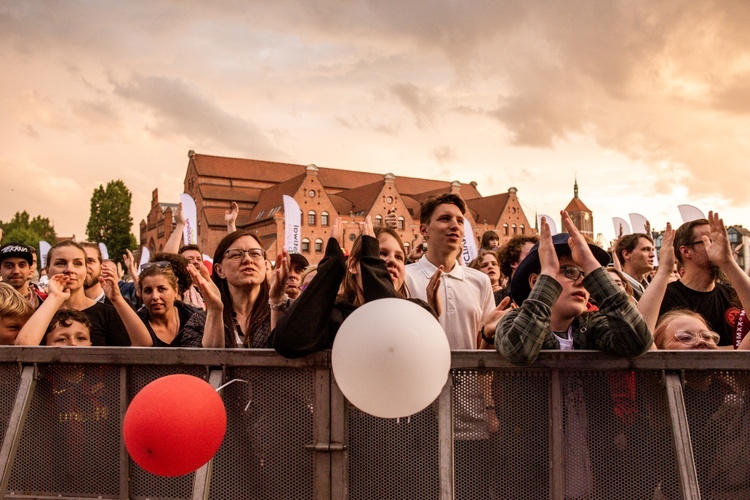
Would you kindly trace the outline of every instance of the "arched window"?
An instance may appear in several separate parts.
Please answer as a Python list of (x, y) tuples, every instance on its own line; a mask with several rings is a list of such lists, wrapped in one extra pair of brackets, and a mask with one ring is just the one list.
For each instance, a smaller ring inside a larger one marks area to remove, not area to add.
[(508, 224), (504, 224), (503, 227), (503, 231), (505, 236), (508, 236), (509, 234), (509, 228)]
[(513, 224), (512, 227), (512, 231), (513, 235), (516, 235), (517, 233), (517, 228), (516, 224)]
[(321, 211), (321, 226), (328, 226), (329, 224), (329, 214), (327, 211), (323, 211), (322, 213)]
[(524, 235), (525, 233), (525, 225), (521, 224), (523, 225), (520, 225), (520, 234)]
[(397, 220), (397, 227), (399, 230), (403, 230), (404, 228), (404, 222), (405, 220), (403, 216), (399, 216)]
[(308, 212), (308, 226), (312, 226), (316, 225), (316, 213), (313, 209)]
[(380, 227), (382, 226), (383, 218), (381, 215), (376, 215), (375, 220), (375, 227)]
[(301, 251), (304, 252), (309, 252), (310, 250), (310, 240), (307, 238), (303, 238), (301, 242)]
[(323, 251), (323, 240), (319, 238), (318, 237), (315, 241), (315, 252), (317, 252), (318, 253)]

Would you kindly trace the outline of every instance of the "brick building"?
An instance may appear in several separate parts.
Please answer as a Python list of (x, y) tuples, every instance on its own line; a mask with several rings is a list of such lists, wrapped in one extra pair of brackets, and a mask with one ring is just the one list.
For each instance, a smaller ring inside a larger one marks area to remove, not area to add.
[[(301, 252), (314, 264), (322, 258), (334, 218), (341, 217), (344, 224), (344, 244), (348, 251), (360, 232), (359, 224), (369, 215), (376, 226), (380, 225), (390, 209), (395, 208), (398, 219), (398, 231), (408, 249), (423, 241), (419, 231), (419, 211), (421, 202), (430, 196), (449, 192), (456, 193), (466, 201), (468, 208), (466, 216), (472, 225), (476, 239), (487, 229), (496, 230), (503, 243), (516, 234), (534, 233), (520, 205), (515, 187), (504, 193), (482, 198), (475, 182), (465, 183), (396, 176), (390, 173), (381, 174), (245, 159), (229, 158), (198, 154), (191, 150), (183, 189), (195, 199), (198, 217), (198, 243), (205, 253), (211, 255), (221, 239), (226, 235), (225, 212), (234, 200), (240, 209), (236, 227), (254, 232), (272, 259), (284, 243), (284, 220), (283, 195), (293, 196), (302, 211)], [(171, 234), (175, 203), (160, 203), (155, 189), (149, 213), (140, 225), (140, 242), (153, 253), (161, 249)]]

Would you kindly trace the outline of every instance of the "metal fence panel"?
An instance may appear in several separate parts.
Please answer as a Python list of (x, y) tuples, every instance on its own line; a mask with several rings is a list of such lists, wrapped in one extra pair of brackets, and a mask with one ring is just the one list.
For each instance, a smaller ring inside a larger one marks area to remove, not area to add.
[(221, 391), (228, 413), (228, 428), (224, 443), (215, 457), (209, 497), (218, 500), (235, 499), (309, 499), (313, 497), (313, 454), (305, 446), (313, 443), (313, 371), (308, 369), (256, 368), (229, 368), (226, 373), (226, 380), (240, 379), (246, 382), (234, 382)]
[(115, 366), (65, 365), (40, 365), (37, 384), (23, 431), (8, 488), (10, 495), (23, 495), (118, 498), (119, 494), (119, 452), (121, 440), (119, 409), (119, 368)]
[(9, 419), (16, 399), (20, 379), (19, 364), (0, 364), (0, 436), (5, 436), (8, 428)]
[(702, 496), (706, 498), (750, 498), (750, 400), (748, 400), (748, 389), (750, 385), (750, 371), (715, 371), (686, 371), (684, 377), (684, 396), (697, 472)]

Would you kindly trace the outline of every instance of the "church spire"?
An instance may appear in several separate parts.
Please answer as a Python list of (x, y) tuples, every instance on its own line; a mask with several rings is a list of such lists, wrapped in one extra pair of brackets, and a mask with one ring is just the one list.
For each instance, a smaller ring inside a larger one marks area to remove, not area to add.
[(575, 177), (574, 188), (574, 198), (577, 199), (579, 198), (578, 186), (577, 181), (577, 176)]

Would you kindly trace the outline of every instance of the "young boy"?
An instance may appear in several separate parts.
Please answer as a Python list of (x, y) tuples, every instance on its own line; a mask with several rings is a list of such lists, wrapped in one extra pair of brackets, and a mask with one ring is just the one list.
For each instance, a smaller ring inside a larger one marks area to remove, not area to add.
[(0, 345), (14, 345), (17, 336), (26, 322), (27, 322), (34, 312), (33, 306), (17, 291), (10, 285), (6, 283), (0, 283)]
[(77, 310), (66, 308), (60, 309), (61, 305), (70, 297), (70, 291), (65, 289), (70, 277), (62, 274), (56, 274), (50, 278), (48, 298), (28, 320), (19, 333), (15, 341), (16, 345), (82, 346), (91, 346), (91, 324), (87, 314)]

